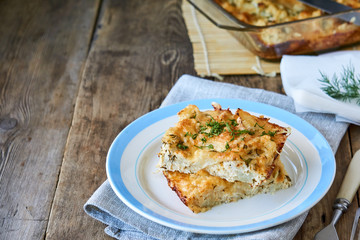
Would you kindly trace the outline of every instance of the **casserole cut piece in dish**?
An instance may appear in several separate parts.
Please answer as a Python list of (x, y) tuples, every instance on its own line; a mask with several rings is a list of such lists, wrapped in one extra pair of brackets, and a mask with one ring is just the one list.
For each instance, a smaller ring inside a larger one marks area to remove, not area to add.
[(275, 162), (281, 152), (290, 130), (273, 123), (270, 123), (268, 118), (254, 116), (238, 108), (234, 114), (228, 109), (223, 110), (219, 104), (213, 103), (214, 110), (204, 111), (200, 111), (196, 105), (189, 105), (178, 113), (179, 120), (175, 126), (168, 129), (165, 133), (162, 139), (162, 146), (159, 155), (160, 159), (159, 166), (162, 170), (171, 171), (177, 171), (183, 173), (196, 173), (201, 170), (205, 170), (211, 175), (220, 177), (230, 182), (239, 181), (250, 184), (254, 186), (262, 184), (265, 180), (270, 178), (275, 168)]
[[(323, 11), (306, 5), (296, 0), (214, 0), (216, 3), (233, 16), (239, 20), (250, 25), (259, 26), (267, 26), (280, 23), (296, 21), (326, 15)], [(360, 7), (360, 2), (355, 0), (337, 0), (336, 2), (355, 9)]]
[(360, 41), (360, 25), (358, 20), (360, 19), (360, 2), (352, 0), (336, 0), (338, 2), (354, 9), (352, 10), (331, 14), (327, 14), (317, 9), (305, 5), (295, 0), (276, 0), (272, 1), (268, 0), (187, 0), (193, 5), (206, 17), (219, 28), (228, 30), (241, 44), (259, 57), (270, 60), (279, 60), (283, 55), (288, 54), (292, 55), (316, 53), (331, 50), (356, 43)]
[(298, 1), (289, 0), (283, 1), (285, 0), (215, 0), (216, 3), (236, 18), (241, 21), (248, 24), (256, 26), (266, 26), (280, 23), (300, 20), (308, 18), (315, 17), (322, 15), (322, 11), (308, 6)]

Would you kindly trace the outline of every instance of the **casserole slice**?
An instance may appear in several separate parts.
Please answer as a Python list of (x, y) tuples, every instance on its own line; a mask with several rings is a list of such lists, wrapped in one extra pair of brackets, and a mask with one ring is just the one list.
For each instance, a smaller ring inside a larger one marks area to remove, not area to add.
[(268, 118), (254, 116), (247, 112), (238, 108), (234, 114), (228, 109), (223, 110), (219, 104), (212, 103), (214, 110), (204, 111), (200, 111), (198, 107), (194, 105), (189, 105), (178, 113), (179, 120), (175, 126), (167, 130), (162, 139), (162, 146), (159, 155), (160, 159), (159, 166), (163, 171), (176, 171), (180, 173), (196, 173), (203, 169), (210, 175), (219, 177), (229, 182), (239, 181), (250, 184), (253, 186), (262, 184), (265, 180), (270, 178), (275, 168), (275, 161), (280, 154), (287, 138), (291, 131), (274, 123), (270, 123)]
[(176, 171), (162, 171), (167, 180), (170, 188), (177, 194), (180, 199), (189, 209), (195, 213), (205, 212), (217, 205), (236, 201), (240, 199), (252, 197), (257, 194), (268, 193), (273, 193), (278, 190), (287, 188), (291, 186), (291, 181), (278, 157), (277, 159), (275, 168), (270, 178), (266, 180), (260, 185), (255, 186), (251, 184), (238, 181), (233, 182), (229, 182), (219, 177), (210, 175), (207, 171), (201, 170), (198, 172), (189, 174)]

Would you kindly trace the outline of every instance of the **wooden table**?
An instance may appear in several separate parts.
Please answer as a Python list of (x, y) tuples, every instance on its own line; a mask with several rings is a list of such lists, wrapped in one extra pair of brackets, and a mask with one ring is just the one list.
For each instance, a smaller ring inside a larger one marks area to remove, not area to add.
[[(2, 0), (0, 4), (0, 175), (0, 239), (108, 239), (103, 230), (105, 226), (86, 215), (81, 207), (106, 178), (105, 161), (108, 148), (117, 134), (133, 120), (158, 107), (178, 78), (184, 73), (195, 75), (191, 44), (188, 37), (181, 10), (181, 0), (156, 0), (151, 1), (129, 0), (77, 0), (46, 1)], [(330, 222), (332, 211), (331, 207), (351, 157), (360, 146), (360, 130), (358, 126), (351, 125), (336, 154), (337, 170), (335, 181), (327, 195), (312, 209), (295, 239), (312, 239), (313, 235)], [(256, 87), (276, 92), (283, 93), (280, 77), (268, 78), (257, 76), (228, 76), (223, 81), (249, 87)], [(359, 204), (359, 193), (350, 208), (336, 226), (341, 239), (349, 239), (354, 213)]]

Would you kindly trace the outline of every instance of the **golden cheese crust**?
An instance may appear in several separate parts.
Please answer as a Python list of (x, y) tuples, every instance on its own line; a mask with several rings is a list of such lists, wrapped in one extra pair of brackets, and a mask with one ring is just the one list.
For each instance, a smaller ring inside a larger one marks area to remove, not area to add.
[(179, 121), (175, 126), (167, 130), (162, 140), (163, 144), (159, 154), (160, 160), (159, 165), (163, 170), (172, 171), (177, 171), (185, 173), (195, 173), (201, 170), (205, 170), (210, 174), (224, 179), (230, 182), (239, 181), (258, 185), (270, 177), (275, 167), (275, 160), (279, 155), (289, 134), (289, 130), (285, 128), (269, 122), (267, 118), (254, 116), (238, 108), (234, 114), (228, 109), (221, 109), (220, 105), (213, 103), (214, 110), (201, 112), (196, 105), (190, 105), (178, 113)]
[(278, 160), (276, 166), (270, 178), (263, 182), (261, 185), (254, 187), (251, 184), (238, 181), (233, 182), (229, 182), (219, 177), (210, 175), (207, 171), (203, 170), (193, 174), (181, 173), (177, 171), (162, 171), (167, 180), (169, 186), (178, 196), (183, 203), (191, 210), (195, 213), (205, 212), (217, 205), (236, 201), (240, 199), (252, 197), (257, 194), (268, 193), (273, 193), (278, 190), (287, 188), (291, 186), (291, 181), (283, 167), (281, 162)]

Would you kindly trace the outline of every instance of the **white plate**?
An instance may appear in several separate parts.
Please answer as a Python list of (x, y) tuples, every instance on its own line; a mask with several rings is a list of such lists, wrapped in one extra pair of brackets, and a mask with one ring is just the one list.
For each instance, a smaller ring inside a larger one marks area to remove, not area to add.
[[(149, 219), (166, 226), (181, 230), (201, 233), (224, 234), (248, 232), (266, 228), (288, 221), (298, 216), (316, 204), (326, 193), (332, 184), (335, 173), (335, 160), (331, 148), (323, 136), (311, 125), (295, 115), (281, 109), (269, 105), (236, 99), (205, 99), (179, 103), (153, 111), (141, 117), (129, 125), (116, 137), (109, 150), (107, 158), (106, 168), (109, 181), (117, 196), (128, 206), (136, 212)], [(232, 203), (220, 205), (204, 213), (194, 214), (186, 207), (168, 186), (165, 178), (157, 169), (158, 155), (161, 145), (161, 138), (166, 130), (178, 121), (177, 113), (189, 104), (195, 104), (202, 110), (211, 109), (211, 102), (218, 102), (224, 108), (229, 108), (233, 110), (240, 108), (257, 115), (263, 115), (272, 119), (270, 121), (285, 127), (291, 127), (292, 131), (284, 147), (280, 158), (293, 182), (293, 186), (288, 189), (279, 191), (274, 194), (264, 194)]]

